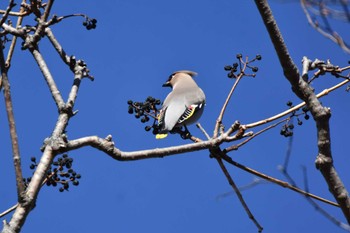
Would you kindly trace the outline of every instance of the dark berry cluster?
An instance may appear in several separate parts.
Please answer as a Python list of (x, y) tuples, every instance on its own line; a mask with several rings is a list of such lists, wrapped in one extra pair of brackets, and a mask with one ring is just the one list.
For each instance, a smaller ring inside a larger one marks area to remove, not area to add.
[(149, 122), (150, 118), (154, 119), (153, 120), (153, 124), (145, 126), (145, 130), (149, 132), (153, 128), (152, 133), (156, 135), (159, 131), (159, 127), (157, 122), (158, 118), (159, 111), (158, 107), (161, 103), (161, 101), (150, 96), (149, 95), (144, 102), (135, 102), (131, 100), (127, 101), (128, 107), (128, 113), (130, 114), (134, 114), (135, 118), (140, 120), (143, 123)]
[[(51, 186), (55, 187), (58, 185), (60, 185), (59, 191), (62, 192), (66, 190), (67, 192), (69, 189), (69, 185), (70, 183), (75, 186), (79, 186), (79, 181), (78, 181), (81, 177), (82, 176), (72, 169), (73, 159), (74, 158), (70, 158), (67, 154), (63, 154), (62, 156), (57, 158), (52, 164), (47, 172), (46, 177), (44, 181), (45, 182), (47, 186)], [(30, 169), (35, 169), (38, 165), (35, 157), (32, 157), (31, 160), (32, 164), (30, 165)], [(27, 181), (28, 179), (25, 182)]]
[[(293, 111), (286, 124), (283, 125), (281, 130), (280, 133), (282, 135), (286, 137), (294, 136), (293, 135), (294, 124), (289, 121), (294, 117), (296, 117), (297, 121), (297, 123), (300, 127), (303, 123), (303, 121), (298, 117), (303, 116), (304, 116), (304, 119), (307, 120), (311, 117), (308, 115), (308, 111), (309, 111), (307, 107), (303, 107), (301, 113), (297, 113), (296, 111)], [(291, 108), (293, 107), (293, 103), (291, 101), (287, 101), (287, 106)]]
[[(248, 68), (253, 72), (255, 73), (258, 72), (258, 67), (254, 66), (251, 66), (250, 64), (257, 60), (261, 60), (263, 58), (259, 54), (255, 56), (255, 58), (249, 61), (245, 61), (241, 58), (243, 58), (242, 54), (237, 54), (236, 57), (238, 59), (238, 63), (236, 62), (231, 65), (226, 65), (224, 68), (224, 70), (230, 72), (226, 75), (230, 78), (237, 78), (237, 74), (236, 73), (238, 70), (238, 65), (239, 67), (239, 72), (240, 74), (244, 73), (246, 68)], [(246, 76), (250, 76), (255, 77), (255, 74), (251, 74), (249, 75), (245, 74)]]
[(294, 135), (293, 134), (294, 125), (291, 123), (288, 124), (288, 123), (284, 125), (283, 125), (281, 130), (280, 133), (282, 135), (286, 137), (290, 137)]
[(87, 30), (95, 29), (96, 28), (97, 20), (94, 18), (90, 18), (86, 16), (85, 19), (84, 23), (83, 21), (83, 26), (86, 27)]

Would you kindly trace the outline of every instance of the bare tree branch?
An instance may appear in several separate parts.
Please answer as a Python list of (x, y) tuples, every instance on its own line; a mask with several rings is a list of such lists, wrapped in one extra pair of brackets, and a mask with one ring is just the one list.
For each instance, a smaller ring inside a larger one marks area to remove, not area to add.
[[(289, 81), (292, 85), (292, 87), (297, 86), (299, 81), (299, 73), (298, 69), (290, 56), (287, 48), (285, 44), (282, 36), (275, 20), (273, 16), (272, 12), (266, 0), (255, 0), (255, 2), (268, 32), (278, 57), (285, 76)], [(298, 90), (293, 90), (302, 100), (302, 93)]]
[[(269, 6), (266, 0), (254, 0), (260, 12), (261, 16), (268, 31), (272, 42), (274, 46), (284, 72), (285, 77), (288, 79), (292, 86), (292, 89), (298, 97), (305, 101), (307, 106), (311, 113), (316, 123), (318, 144), (318, 154), (316, 160), (316, 167), (320, 170), (328, 185), (330, 191), (340, 206), (346, 219), (350, 224), (350, 201), (347, 190), (345, 188), (333, 165), (333, 160), (331, 152), (330, 135), (329, 119), (331, 115), (329, 108), (323, 107), (310, 86), (299, 76), (299, 72), (289, 55), (287, 48), (284, 43), (282, 36), (278, 28)], [(303, 74), (307, 73), (305, 70)]]
[(3, 51), (3, 47), (4, 46), (0, 45), (0, 64), (2, 81), (4, 89), (5, 104), (9, 126), (12, 146), (13, 158), (16, 176), (17, 191), (18, 201), (21, 202), (22, 200), (22, 195), (24, 191), (23, 174), (22, 176), (21, 160), (18, 142), (18, 140), (13, 109), (10, 87), (7, 72), (7, 68), (5, 67), (5, 63)]
[[(320, 205), (310, 198), (306, 196), (306, 200), (315, 208), (315, 210), (319, 212), (333, 223), (343, 229), (347, 231), (350, 231), (350, 226), (340, 221), (333, 216), (332, 216), (326, 211), (322, 208), (321, 209)], [(304, 184), (305, 188), (304, 188), (308, 193), (309, 191), (308, 181), (307, 178), (306, 169), (307, 168), (303, 167), (304, 180)]]
[[(301, 103), (283, 112), (277, 114), (273, 116), (266, 119), (251, 123), (245, 125), (243, 126), (247, 129), (252, 128), (271, 122), (283, 117), (305, 106), (307, 104), (304, 102)], [(350, 80), (347, 79), (327, 89), (325, 89), (321, 92), (316, 95), (317, 98), (319, 98), (323, 97), (327, 95), (333, 91), (341, 87), (350, 82)]]
[[(17, 40), (17, 36), (14, 35), (12, 38), (11, 45), (10, 45), (6, 60), (6, 66), (9, 67), (11, 63), (11, 61), (13, 54), (14, 50)], [(16, 28), (20, 28), (18, 27), (22, 24), (23, 18), (23, 17), (21, 14), (17, 19)], [(20, 9), (20, 13), (22, 13), (24, 12), (24, 8), (22, 6)], [(22, 0), (22, 3), (25, 3), (26, 0)]]
[(7, 19), (12, 8), (15, 6), (14, 1), (15, 0), (10, 0), (7, 8), (4, 13), (5, 14), (1, 17), (0, 21), (0, 25), (2, 25)]
[(51, 74), (47, 65), (44, 59), (41, 54), (37, 48), (31, 48), (30, 50), (42, 73), (49, 88), (53, 98), (59, 110), (61, 110), (65, 105), (64, 101)]
[(213, 154), (212, 154), (216, 159), (221, 169), (225, 175), (231, 187), (232, 187), (240, 201), (243, 207), (248, 215), (249, 218), (251, 219), (258, 229), (258, 232), (262, 232), (263, 228), (255, 218), (253, 214), (252, 214), (241, 193), (233, 180), (225, 166), (220, 157)]
[(315, 195), (307, 192), (291, 185), (287, 182), (283, 181), (267, 175), (245, 166), (235, 161), (230, 157), (222, 153), (221, 158), (232, 165), (233, 165), (245, 171), (255, 175), (263, 179), (267, 180), (280, 186), (292, 190), (301, 194), (315, 199), (320, 201), (334, 206), (338, 207), (340, 206), (336, 203), (332, 202), (328, 200)]
[(45, 10), (43, 14), (41, 16), (38, 21), (38, 25), (34, 34), (32, 35), (28, 35), (25, 40), (23, 47), (24, 48), (36, 47), (36, 46), (38, 42), (41, 38), (45, 32), (45, 28), (49, 25), (46, 25), (46, 22), (49, 16), (54, 0), (48, 0), (48, 1), (45, 6)]
[[(233, 93), (242, 77), (245, 75), (243, 74), (245, 73), (241, 72), (236, 79), (236, 80), (229, 93), (223, 106), (216, 122), (214, 131), (213, 138), (215, 138), (218, 136), (219, 130), (220, 125), (221, 127), (223, 117), (229, 101), (230, 101), (231, 98)], [(244, 67), (243, 70), (245, 69)]]
[[(339, 34), (332, 30), (325, 15), (321, 13), (324, 11), (320, 9), (320, 13), (322, 17), (322, 18), (325, 22), (326, 26), (327, 25), (325, 30), (315, 21), (312, 18), (308, 10), (307, 9), (307, 1), (305, 0), (300, 0), (301, 5), (306, 16), (309, 24), (317, 31), (322, 35), (327, 38), (331, 40), (335, 43), (339, 45), (345, 52), (350, 53), (350, 49), (348, 45), (345, 43), (343, 39)], [(347, 6), (342, 0), (341, 2), (343, 6), (346, 17), (346, 19), (350, 17)]]

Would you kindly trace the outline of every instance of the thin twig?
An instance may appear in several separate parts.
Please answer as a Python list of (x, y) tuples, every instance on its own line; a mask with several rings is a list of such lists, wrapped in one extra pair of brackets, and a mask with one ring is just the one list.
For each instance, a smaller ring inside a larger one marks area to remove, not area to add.
[(322, 35), (331, 40), (340, 46), (345, 52), (350, 53), (350, 49), (349, 47), (337, 33), (331, 30), (332, 34), (329, 33), (322, 29), (318, 23), (317, 25), (311, 17), (307, 9), (305, 0), (300, 0), (301, 4), (302, 7), (305, 14), (310, 25)]
[(257, 136), (265, 132), (270, 129), (275, 127), (280, 124), (288, 120), (290, 118), (285, 118), (287, 119), (284, 119), (263, 129), (254, 134), (242, 142), (236, 145), (233, 145), (228, 147), (224, 149), (224, 152), (229, 152), (233, 150), (237, 150), (240, 147), (244, 145)]
[(1, 218), (6, 215), (13, 211), (18, 207), (19, 203), (16, 204), (8, 209), (4, 211), (1, 213), (0, 214), (0, 218)]
[[(332, 222), (338, 226), (344, 229), (349, 231), (350, 229), (349, 225), (343, 223), (338, 220), (332, 216), (327, 212), (320, 207), (313, 199), (308, 196), (305, 195), (306, 200), (315, 208), (315, 210), (319, 212)], [(288, 171), (288, 165), (291, 153), (292, 145), (292, 136), (288, 144), (288, 149), (286, 155), (285, 161), (283, 167), (282, 165), (279, 169), (282, 173), (289, 181), (294, 187), (297, 187), (297, 185), (293, 178), (289, 175)], [(311, 192), (309, 191), (308, 182), (306, 174), (306, 168), (302, 165), (304, 177), (304, 188), (307, 193)]]
[(62, 47), (53, 34), (50, 28), (46, 28), (45, 31), (46, 34), (49, 40), (61, 58), (64, 63), (68, 65), (70, 65), (70, 58), (66, 53)]
[(236, 80), (229, 93), (223, 106), (216, 122), (215, 128), (214, 131), (213, 138), (217, 138), (218, 136), (219, 129), (222, 123), (223, 117), (229, 101), (230, 101), (230, 97), (231, 98), (234, 91), (239, 82), (244, 75), (244, 71), (246, 66), (245, 62), (244, 65), (242, 72), (237, 76)]
[[(285, 116), (291, 113), (292, 112), (297, 110), (305, 106), (307, 104), (304, 102), (301, 103), (281, 113), (275, 115), (269, 118), (252, 123), (244, 125), (247, 129), (250, 128), (251, 128), (268, 123), (275, 120)], [(343, 86), (349, 82), (350, 82), (350, 80), (347, 79), (327, 89), (324, 89), (324, 90), (315, 96), (318, 98), (320, 98), (327, 95), (331, 92)]]
[(216, 156), (215, 157), (220, 167), (227, 179), (229, 183), (233, 189), (240, 201), (242, 205), (249, 217), (251, 219), (258, 229), (258, 232), (262, 232), (263, 228), (255, 218), (253, 214), (251, 212), (242, 195), (232, 178), (225, 166), (220, 157)]
[[(265, 180), (255, 177), (252, 182), (249, 183), (240, 187), (239, 188), (240, 191), (242, 191), (250, 189), (257, 186), (257, 185), (264, 184), (272, 184), (272, 183), (266, 180)], [(218, 195), (216, 199), (218, 200), (234, 194), (232, 191)]]
[[(6, 60), (6, 66), (9, 67), (10, 65), (13, 54), (17, 40), (17, 36), (15, 35), (14, 34), (9, 49)], [(17, 19), (16, 28), (20, 28), (18, 27), (22, 24), (23, 18), (24, 15), (20, 15)], [(20, 9), (20, 13), (25, 12), (25, 10), (22, 6)], [(25, 3), (26, 1), (27, 0), (22, 0), (22, 3)]]
[(8, 5), (7, 9), (6, 9), (4, 14), (0, 20), (0, 28), (1, 26), (7, 19), (12, 8), (15, 6), (14, 1), (15, 0), (10, 0)]
[[(10, 11), (8, 14), (11, 16), (15, 16), (22, 17), (27, 15), (31, 12), (25, 11), (16, 12)], [(6, 12), (6, 10), (0, 10), (0, 14), (5, 14)]]
[(221, 157), (227, 162), (241, 169), (257, 176), (261, 178), (269, 181), (278, 185), (282, 187), (287, 188), (301, 194), (315, 199), (320, 201), (334, 206), (339, 207), (340, 206), (336, 203), (312, 194), (293, 186), (286, 182), (267, 175), (245, 166), (235, 161), (230, 157), (222, 153)]
[(198, 123), (196, 124), (197, 128), (199, 128), (203, 134), (204, 134), (208, 141), (209, 139), (210, 141), (210, 136), (209, 135), (206, 131), (201, 125), (202, 124)]
[(297, 187), (296, 183), (289, 174), (288, 171), (288, 167), (290, 159), (292, 153), (293, 137), (292, 135), (289, 139), (288, 144), (288, 145), (285, 158), (284, 163), (283, 165), (279, 167), (279, 169), (284, 175), (291, 184), (292, 186)]
[[(329, 220), (336, 225), (341, 228), (347, 231), (350, 231), (350, 226), (340, 221), (326, 211), (319, 205), (309, 197), (305, 196), (306, 200), (315, 208), (315, 210), (319, 212)], [(304, 187), (305, 191), (309, 192), (308, 180), (307, 177), (306, 169), (304, 166), (302, 167), (304, 178)]]

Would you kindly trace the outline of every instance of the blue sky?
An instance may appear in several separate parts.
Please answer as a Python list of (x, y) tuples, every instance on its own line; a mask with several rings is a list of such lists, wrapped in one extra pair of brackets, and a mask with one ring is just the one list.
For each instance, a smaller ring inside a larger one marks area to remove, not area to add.
[[(233, 96), (224, 119), (224, 124), (229, 127), (236, 119), (245, 124), (264, 119), (287, 109), (286, 102), (299, 103), (285, 79), (267, 33), (253, 1), (206, 0), (198, 1), (163, 1), (157, 0), (103, 1), (55, 1), (52, 13), (63, 15), (74, 13), (84, 13), (98, 20), (97, 30), (87, 31), (82, 25), (82, 18), (71, 18), (51, 28), (67, 52), (85, 60), (95, 78), (94, 82), (85, 79), (81, 86), (75, 108), (80, 111), (70, 122), (67, 133), (70, 140), (94, 134), (103, 137), (112, 134), (117, 147), (125, 151), (171, 146), (188, 142), (173, 134), (164, 140), (156, 140), (152, 134), (144, 130), (144, 125), (127, 113), (127, 100), (142, 101), (148, 96), (164, 99), (170, 89), (160, 87), (173, 71), (187, 69), (199, 72), (196, 80), (206, 94), (207, 100), (206, 108), (200, 122), (208, 132), (212, 133), (216, 119), (234, 80), (227, 78), (223, 67), (236, 61), (235, 57), (238, 52), (253, 58), (257, 54), (262, 54), (262, 60), (255, 64), (260, 68), (256, 78), (244, 78)], [(36, 207), (29, 216), (22, 232), (124, 232), (128, 233), (145, 232), (161, 233), (194, 232), (257, 232), (235, 195), (219, 198), (231, 190), (229, 185), (215, 160), (209, 158), (208, 150), (156, 159), (128, 162), (119, 162), (94, 149), (86, 148), (68, 153), (74, 159), (74, 169), (83, 175), (79, 187), (71, 187), (69, 192), (59, 193), (57, 189), (42, 188)], [(17, 49), (9, 75), (11, 84), (21, 152), (25, 176), (31, 176), (30, 157), (39, 157), (43, 140), (50, 135), (57, 118), (56, 107), (41, 75), (29, 52)], [(242, 192), (254, 215), (267, 232), (344, 232), (313, 209), (302, 196), (272, 184), (263, 184)], [(298, 2), (271, 1), (271, 6), (292, 58), (300, 68), (302, 57), (329, 59), (335, 64), (345, 66), (350, 58), (340, 48), (314, 31), (307, 23), (306, 18)], [(280, 126), (255, 139), (237, 151), (230, 154), (236, 161), (277, 178), (284, 179), (277, 166), (283, 163), (289, 140), (279, 135)], [(310, 120), (295, 128), (292, 154), (289, 171), (299, 185), (303, 187), (302, 165), (307, 168), (311, 193), (333, 200), (321, 175), (314, 165), (317, 148), (314, 122)], [(345, 184), (349, 187), (347, 135), (348, 105), (349, 95), (343, 88), (322, 99), (323, 104), (332, 108), (331, 128), (332, 146), (335, 165)], [(14, 176), (5, 111), (1, 110), (0, 127), (4, 130), (0, 133), (2, 160), (0, 171), (3, 184), (0, 188), (0, 209), (4, 210), (16, 203)], [(63, 96), (67, 98), (73, 79), (72, 75), (61, 62), (45, 38), (40, 47)], [(227, 166), (237, 185), (243, 186), (253, 181), (254, 177), (234, 167)], [(340, 81), (326, 75), (313, 83), (314, 89), (318, 92)], [(330, 213), (340, 220), (344, 221), (339, 209), (321, 204)], [(204, 138), (195, 126), (189, 126), (191, 134)], [(349, 38), (348, 30), (344, 36)], [(344, 28), (347, 24), (338, 24)], [(2, 100), (0, 110), (4, 108)]]

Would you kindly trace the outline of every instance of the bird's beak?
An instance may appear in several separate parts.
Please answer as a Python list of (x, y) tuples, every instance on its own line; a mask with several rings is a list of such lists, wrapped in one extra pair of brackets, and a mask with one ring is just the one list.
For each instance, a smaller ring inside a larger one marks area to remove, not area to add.
[(169, 81), (165, 82), (162, 86), (163, 87), (170, 87), (171, 85)]

